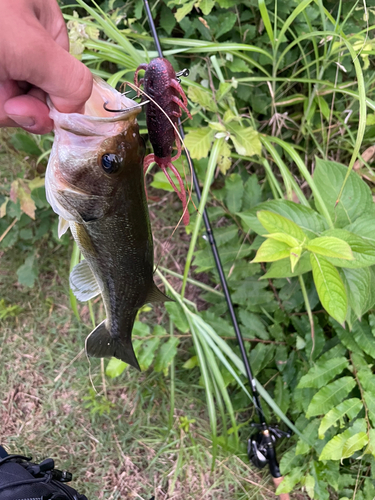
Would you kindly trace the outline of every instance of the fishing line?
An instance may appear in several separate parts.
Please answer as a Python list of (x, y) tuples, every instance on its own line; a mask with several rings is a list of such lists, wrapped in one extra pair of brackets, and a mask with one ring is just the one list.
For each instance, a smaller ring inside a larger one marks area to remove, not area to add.
[[(243, 338), (236, 316), (225, 276), (210, 221), (205, 207), (202, 214), (208, 238), (216, 265), (232, 322), (240, 349), (248, 380), (252, 392), (253, 402), (257, 412), (260, 424), (252, 424), (259, 429), (259, 433), (253, 438), (248, 440), (248, 455), (253, 464), (260, 468), (264, 467), (268, 462), (270, 472), (273, 477), (275, 485), (278, 485), (282, 479), (277, 460), (274, 444), (276, 438), (290, 435), (268, 425), (260, 401), (260, 396), (256, 387), (256, 381), (253, 375), (247, 354), (245, 348)], [(163, 55), (160, 43), (149, 5), (148, 0), (143, 0), (149, 23), (159, 57), (163, 58)], [(193, 182), (199, 203), (201, 199), (201, 192), (198, 179), (195, 170), (194, 165), (189, 154), (188, 150), (184, 148), (185, 154), (191, 167)], [(180, 118), (178, 122), (182, 140), (185, 136)], [(290, 495), (284, 494), (279, 497), (288, 500)]]

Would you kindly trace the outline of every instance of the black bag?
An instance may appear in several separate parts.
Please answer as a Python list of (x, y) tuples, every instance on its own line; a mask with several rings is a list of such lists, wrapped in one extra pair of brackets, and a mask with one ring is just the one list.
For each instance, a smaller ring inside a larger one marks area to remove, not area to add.
[(75, 490), (64, 483), (72, 480), (72, 475), (68, 472), (55, 469), (53, 459), (48, 458), (39, 464), (32, 463), (30, 458), (19, 455), (9, 455), (4, 448), (0, 446), (0, 500), (88, 500), (86, 496), (80, 494)]

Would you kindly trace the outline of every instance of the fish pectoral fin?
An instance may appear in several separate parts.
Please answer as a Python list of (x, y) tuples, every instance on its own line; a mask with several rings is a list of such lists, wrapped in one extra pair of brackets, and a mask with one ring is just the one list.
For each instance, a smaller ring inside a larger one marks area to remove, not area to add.
[(88, 356), (101, 358), (104, 357), (114, 357), (129, 364), (140, 371), (140, 367), (135, 355), (130, 337), (123, 339), (112, 337), (106, 325), (106, 320), (105, 320), (97, 326), (86, 339), (86, 351)]
[(60, 237), (63, 236), (69, 227), (69, 222), (66, 220), (60, 215), (59, 217), (58, 230), (58, 238), (62, 238)]
[(101, 290), (97, 281), (86, 260), (83, 260), (76, 265), (73, 269), (70, 275), (70, 287), (76, 297), (79, 301), (84, 302), (89, 300), (101, 293)]
[(153, 282), (151, 288), (148, 293), (146, 298), (145, 303), (150, 303), (161, 302), (174, 301), (173, 299), (167, 296), (156, 286), (154, 282)]

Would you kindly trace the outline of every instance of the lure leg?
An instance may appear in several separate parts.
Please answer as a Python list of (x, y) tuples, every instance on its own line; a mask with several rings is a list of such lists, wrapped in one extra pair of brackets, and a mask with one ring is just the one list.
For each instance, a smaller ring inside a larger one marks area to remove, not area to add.
[[(176, 192), (182, 203), (183, 209), (183, 221), (185, 225), (189, 225), (189, 213), (187, 209), (186, 191), (181, 177), (178, 171), (175, 166), (171, 163), (167, 163), (169, 164), (167, 165), (172, 171), (175, 175), (179, 183), (180, 189), (180, 191), (177, 190), (175, 185), (173, 183), (172, 186)], [(165, 169), (164, 172), (166, 176), (167, 174), (166, 170)]]
[(144, 159), (144, 174), (146, 174), (146, 172), (149, 166), (152, 162), (155, 162), (155, 158), (154, 154), (148, 154)]
[(135, 72), (134, 78), (134, 82), (137, 87), (139, 87), (141, 83), (138, 84), (138, 74), (141, 69), (146, 70), (148, 65), (149, 64), (144, 63), (140, 65), (139, 65), (136, 71)]
[[(192, 117), (188, 109), (186, 104), (180, 100), (177, 96), (172, 96), (172, 101), (176, 103), (179, 106), (186, 112), (190, 119), (192, 119)], [(186, 100), (186, 95), (185, 98)]]
[(176, 131), (175, 132), (175, 141), (177, 149), (177, 153), (171, 160), (171, 162), (173, 162), (178, 159), (181, 155), (181, 145), (179, 137)]

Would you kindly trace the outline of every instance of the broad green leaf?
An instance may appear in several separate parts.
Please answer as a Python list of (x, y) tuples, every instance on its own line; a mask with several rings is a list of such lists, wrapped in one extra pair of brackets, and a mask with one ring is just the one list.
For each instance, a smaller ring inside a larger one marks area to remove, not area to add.
[(23, 179), (17, 179), (12, 182), (11, 186), (10, 195), (10, 199), (15, 203), (17, 202), (17, 198), (20, 202), (20, 206), (22, 211), (27, 214), (30, 218), (35, 219), (35, 214), (36, 206), (34, 201), (31, 196), (31, 190), (27, 182)]
[(295, 447), (294, 447), (282, 454), (280, 461), (280, 470), (283, 476), (284, 476), (290, 472), (296, 467), (300, 465), (301, 465), (301, 457), (295, 455)]
[(231, 158), (231, 150), (229, 146), (227, 141), (223, 141), (220, 148), (218, 160), (218, 166), (221, 173), (225, 175), (231, 166), (232, 163)]
[(305, 477), (304, 485), (307, 493), (311, 499), (315, 499), (314, 498), (315, 478), (310, 474), (307, 474)]
[(276, 492), (276, 495), (280, 495), (284, 493), (288, 493), (292, 491), (295, 486), (299, 483), (303, 476), (302, 468), (295, 468), (288, 474), (284, 477), (282, 481), (277, 488)]
[(33, 138), (32, 134), (29, 134), (20, 132), (11, 135), (10, 141), (16, 150), (24, 152), (29, 155), (39, 156), (43, 153)]
[(370, 390), (372, 391), (366, 390), (368, 391), (364, 391), (364, 396), (365, 400), (368, 410), (370, 419), (372, 423), (373, 427), (375, 427), (375, 390)]
[(199, 3), (199, 7), (202, 11), (205, 16), (209, 14), (214, 6), (215, 2), (215, 0), (201, 0)]
[(237, 123), (232, 122), (226, 125), (231, 134), (230, 137), (233, 143), (238, 154), (244, 156), (252, 156), (261, 154), (261, 144), (258, 132), (251, 127), (243, 127)]
[[(341, 198), (337, 204), (339, 194), (344, 182), (345, 177), (347, 173), (347, 167), (341, 164), (334, 162), (317, 158), (314, 174), (314, 181), (319, 191), (331, 217), (334, 222), (336, 227), (342, 227), (353, 222), (369, 210), (373, 202), (371, 192), (369, 188), (354, 171), (351, 172), (346, 182)], [(316, 205), (319, 212), (322, 213), (322, 209), (316, 200)]]
[(141, 350), (139, 351), (137, 356), (138, 362), (142, 371), (146, 370), (150, 367), (152, 362), (154, 358), (155, 352), (158, 347), (160, 343), (161, 338), (157, 336), (153, 338), (143, 341)]
[(368, 445), (364, 453), (365, 454), (372, 454), (374, 457), (375, 459), (375, 429), (370, 429), (369, 432), (369, 440)]
[(204, 128), (194, 129), (189, 131), (184, 140), (186, 146), (189, 151), (192, 158), (199, 160), (199, 159), (208, 157), (208, 154), (210, 150), (214, 135), (214, 131), (208, 127), (202, 127)]
[(331, 321), (331, 323), (335, 323), (333, 325), (336, 332), (342, 344), (348, 349), (352, 352), (359, 353), (357, 354), (362, 354), (363, 352), (354, 339), (353, 336), (352, 332), (347, 329), (343, 328), (342, 326), (335, 322)]
[(358, 268), (367, 267), (375, 264), (375, 245), (368, 240), (343, 229), (335, 229), (333, 230), (325, 231), (323, 235), (325, 236), (336, 237), (347, 242), (352, 249), (354, 260), (346, 261), (334, 258), (328, 258), (331, 263), (338, 267), (352, 268)]
[(275, 262), (274, 261), (268, 269), (266, 274), (261, 277), (261, 279), (278, 278), (285, 278), (297, 276), (304, 274), (312, 270), (310, 259), (309, 252), (303, 253), (293, 272), (291, 269), (291, 261), (286, 259)]
[(355, 220), (355, 222), (345, 227), (345, 231), (346, 230), (359, 236), (360, 236), (371, 243), (375, 245), (375, 204), (371, 207), (371, 211), (367, 213), (362, 215), (362, 216)]
[(231, 213), (236, 213), (241, 209), (242, 205), (242, 200), (244, 189), (243, 181), (239, 174), (234, 173), (228, 176), (225, 181), (225, 187), (226, 195), (225, 199), (227, 207)]
[(318, 440), (318, 435), (319, 419), (314, 419), (306, 425), (303, 430), (303, 435), (306, 440), (298, 439), (296, 449), (296, 455), (302, 455), (308, 453), (311, 447), (308, 443), (314, 443)]
[(327, 257), (350, 260), (354, 259), (352, 251), (349, 245), (344, 241), (338, 238), (334, 237), (323, 236), (314, 239), (310, 241), (306, 245), (306, 249), (314, 253)]
[(325, 445), (319, 457), (319, 460), (339, 460), (343, 457), (343, 453), (344, 447), (347, 441), (353, 436), (359, 434), (366, 433), (366, 423), (364, 419), (358, 419), (352, 426), (342, 433), (335, 436)]
[[(165, 5), (163, 5), (161, 10), (161, 14), (159, 20), (160, 26), (166, 31), (168, 35), (172, 35), (171, 34), (176, 24), (176, 20), (171, 10)], [(140, 2), (140, 6), (142, 7), (144, 2)]]
[(290, 260), (291, 270), (293, 274), (294, 272), (296, 267), (301, 257), (302, 251), (302, 246), (297, 246), (290, 249)]
[(367, 312), (368, 308), (371, 284), (371, 271), (367, 268), (351, 269), (345, 268), (341, 268), (340, 273), (343, 280), (348, 296), (348, 301), (349, 305), (353, 310), (359, 320), (365, 312)]
[(157, 354), (155, 359), (154, 370), (155, 372), (159, 372), (164, 371), (165, 373), (170, 364), (177, 353), (177, 346), (179, 343), (179, 338), (173, 337), (163, 344)]
[(327, 413), (323, 418), (320, 424), (319, 431), (319, 438), (323, 439), (326, 431), (333, 425), (335, 425), (337, 421), (340, 421), (346, 414), (351, 421), (356, 416), (363, 407), (361, 400), (357, 398), (352, 398), (344, 401), (334, 408)]
[(312, 387), (316, 388), (320, 388), (325, 385), (329, 382), (337, 375), (341, 373), (344, 369), (348, 367), (349, 363), (345, 357), (339, 357), (326, 360), (325, 359), (323, 363), (319, 361), (311, 368), (307, 374), (302, 377), (297, 387), (298, 388)]
[[(172, 186), (169, 182), (165, 175), (163, 171), (160, 171), (156, 172), (151, 183), (152, 187), (153, 187), (157, 189), (162, 189), (170, 192), (174, 191), (173, 187)], [(173, 173), (174, 172), (169, 172), (169, 174), (174, 182), (178, 182)]]
[(228, 11), (219, 17), (219, 21), (215, 35), (216, 40), (217, 39), (224, 34), (230, 31), (233, 27), (236, 22), (237, 18), (236, 14), (233, 12)]
[(177, 303), (173, 302), (167, 302), (164, 304), (173, 322), (178, 329), (183, 333), (187, 333), (189, 330), (189, 325), (187, 321), (186, 317), (181, 308)]
[(356, 384), (355, 380), (351, 376), (347, 376), (338, 379), (319, 390), (313, 397), (308, 407), (306, 414), (306, 418), (309, 418), (313, 416), (322, 415), (326, 413), (341, 402), (349, 393), (354, 388)]
[(243, 209), (249, 209), (258, 205), (261, 199), (262, 195), (262, 188), (259, 182), (258, 176), (254, 174), (249, 176), (244, 186)]
[(291, 236), (298, 241), (293, 246), (306, 240), (306, 236), (302, 230), (299, 226), (289, 219), (283, 216), (278, 214), (271, 211), (262, 210), (257, 212), (258, 219), (264, 228), (270, 233), (285, 233)]
[(251, 228), (255, 232), (260, 235), (264, 234), (264, 229), (257, 217), (257, 212), (264, 210), (270, 211), (280, 215), (292, 221), (303, 230), (304, 234), (309, 238), (313, 238), (320, 235), (324, 230), (328, 229), (328, 225), (323, 217), (315, 211), (300, 204), (285, 200), (272, 200), (260, 204), (250, 210), (237, 214), (243, 221), (245, 229)]
[(35, 264), (34, 266), (35, 255), (33, 254), (28, 256), (25, 260), (24, 264), (20, 266), (17, 270), (18, 282), (22, 285), (32, 288), (38, 276), (38, 274)]
[(122, 374), (125, 369), (128, 365), (128, 364), (116, 358), (111, 358), (107, 365), (105, 372), (109, 377), (114, 378), (115, 378)]
[(255, 257), (252, 262), (271, 262), (275, 261), (289, 257), (290, 248), (287, 244), (271, 239), (267, 239), (261, 246), (257, 252)]
[(364, 352), (368, 354), (375, 359), (375, 338), (367, 322), (363, 321), (364, 322), (357, 322), (353, 325), (352, 334), (354, 338), (356, 343)]
[(337, 269), (324, 258), (312, 253), (310, 257), (314, 281), (320, 301), (329, 314), (341, 324), (343, 324), (345, 320), (347, 312), (347, 297), (345, 287)]
[(368, 442), (368, 437), (365, 431), (354, 435), (349, 438), (344, 444), (342, 452), (341, 459), (349, 458), (357, 451), (362, 449)]
[[(188, 91), (188, 97), (194, 102), (198, 104), (205, 109), (213, 112), (217, 112), (217, 106), (212, 96), (212, 93), (206, 89), (202, 88), (195, 87), (189, 86)], [(211, 127), (208, 128), (212, 131)]]
[(193, 8), (195, 3), (196, 3), (196, 0), (194, 0), (192, 1), (187, 3), (178, 9), (177, 10), (174, 15), (175, 15), (176, 21), (179, 22), (183, 20), (186, 15), (190, 13)]
[[(299, 242), (294, 238), (288, 234), (284, 233), (274, 233), (272, 234), (265, 234), (264, 237), (272, 239), (286, 244), (290, 247), (295, 247)], [(302, 251), (302, 247), (298, 247), (301, 249)]]

